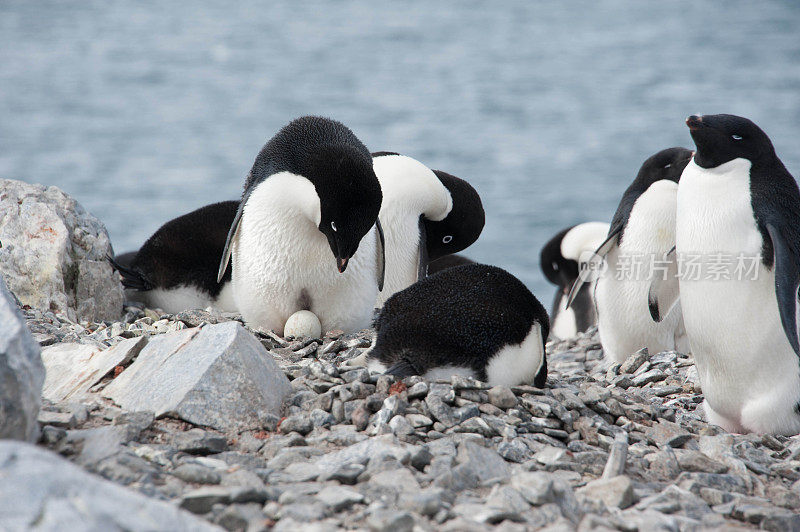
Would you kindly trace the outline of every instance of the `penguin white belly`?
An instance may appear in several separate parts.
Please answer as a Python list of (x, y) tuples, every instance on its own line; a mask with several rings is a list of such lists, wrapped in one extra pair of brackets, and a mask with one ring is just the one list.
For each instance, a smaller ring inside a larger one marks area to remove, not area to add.
[(607, 269), (597, 282), (595, 297), (598, 315), (598, 328), (605, 355), (611, 363), (622, 363), (631, 354), (646, 346), (651, 353), (674, 349), (676, 332), (680, 322), (680, 308), (675, 308), (661, 323), (654, 323), (648, 311), (648, 292), (653, 275), (659, 275), (659, 269), (654, 267), (653, 259), (660, 260), (674, 245), (674, 232), (677, 184), (666, 179), (652, 184), (635, 202), (626, 225), (620, 246), (612, 249), (606, 257)]
[(143, 297), (140, 296), (148, 307), (161, 309), (168, 313), (174, 314), (185, 310), (194, 309), (204, 309), (210, 306), (215, 306), (209, 294), (193, 286), (183, 285), (174, 288), (166, 289), (159, 288), (140, 293)]
[(385, 245), (385, 276), (383, 289), (378, 296), (376, 306), (380, 307), (395, 293), (408, 287), (418, 281), (420, 232), (419, 234), (419, 216), (411, 212), (402, 212), (385, 206), (379, 217), (384, 231)]
[(551, 326), (550, 334), (559, 339), (566, 339), (575, 337), (578, 332), (575, 312), (573, 308), (565, 309), (566, 303), (566, 298), (562, 295), (559, 300)]
[[(706, 400), (704, 404), (708, 420), (730, 431), (749, 431), (794, 434), (800, 431), (800, 417), (795, 408), (800, 397), (800, 370), (797, 357), (790, 345), (781, 324), (774, 283), (774, 272), (764, 267), (759, 258), (762, 251), (762, 237), (757, 228), (751, 205), (749, 177), (750, 161), (737, 159), (711, 170), (701, 169), (692, 161), (683, 173), (678, 201), (677, 250), (681, 256), (701, 256), (701, 272), (698, 280), (686, 270), (680, 278), (680, 291), (686, 329)], [(725, 261), (730, 277), (715, 279), (707, 265)], [(756, 272), (747, 271), (753, 265)]]
[(545, 356), (540, 323), (534, 323), (523, 341), (519, 344), (506, 345), (490, 357), (486, 366), (487, 383), (493, 386), (503, 385), (508, 386), (532, 383), (540, 369)]
[(233, 313), (238, 312), (233, 295), (233, 287), (231, 282), (226, 282), (215, 300), (213, 304), (214, 307), (223, 312), (229, 312)]
[(255, 328), (283, 333), (284, 324), (290, 315), (299, 310), (310, 310), (319, 318), (323, 331), (338, 329), (350, 332), (369, 327), (377, 292), (377, 230), (373, 229), (364, 237), (344, 273), (339, 273), (327, 240), (307, 213), (314, 209), (295, 205), (299, 198), (316, 197), (311, 183), (301, 177), (286, 173), (272, 176), (257, 186), (247, 201), (232, 249), (232, 274), (233, 298), (246, 323)]

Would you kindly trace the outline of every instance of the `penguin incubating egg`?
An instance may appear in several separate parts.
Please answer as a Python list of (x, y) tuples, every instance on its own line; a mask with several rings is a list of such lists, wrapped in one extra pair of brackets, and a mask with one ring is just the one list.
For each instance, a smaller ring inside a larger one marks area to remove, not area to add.
[(500, 268), (476, 263), (447, 269), (424, 279), (389, 298), (375, 321), (376, 338), (373, 346), (366, 356), (366, 363), (371, 369), (399, 376), (422, 375), (429, 379), (449, 378), (453, 375), (471, 376), (494, 385), (514, 385), (533, 382), (538, 387), (544, 386), (546, 379), (545, 340), (550, 329), (546, 310), (520, 280)]
[(732, 115), (689, 116), (687, 124), (697, 148), (693, 159), (684, 171), (678, 188), (676, 244), (678, 258), (686, 264), (693, 256), (700, 265), (696, 273), (685, 267), (678, 277), (679, 290), (657, 290), (651, 294), (651, 306), (656, 319), (669, 310), (679, 293), (686, 330), (705, 398), (703, 405), (708, 421), (729, 431), (792, 434), (800, 433), (800, 366), (797, 325), (798, 286), (800, 282), (800, 194), (797, 183), (778, 157), (768, 136), (750, 120)]
[(373, 153), (373, 167), (381, 185), (383, 201), (379, 217), (384, 231), (386, 244), (386, 270), (384, 287), (378, 298), (378, 306), (382, 305), (391, 295), (409, 286), (427, 275), (429, 261), (463, 250), (477, 240), (484, 226), (485, 216), (480, 198), (475, 189), (463, 180), (442, 171), (432, 170), (413, 158), (390, 152)]
[(218, 273), (218, 282), (223, 280), (229, 259), (232, 264), (231, 281), (234, 303), (249, 326), (282, 334), (287, 317), (300, 310), (309, 310), (319, 318), (323, 330), (341, 329), (347, 332), (369, 327), (375, 300), (383, 283), (383, 240), (378, 219), (382, 198), (380, 185), (373, 169), (370, 152), (347, 127), (336, 121), (318, 117), (302, 117), (285, 126), (261, 149), (246, 180), (243, 195), (229, 232)]
[[(600, 338), (607, 360), (622, 363), (630, 355), (645, 346), (652, 353), (676, 349), (676, 342), (684, 338), (680, 309), (676, 308), (659, 323), (653, 323), (647, 308), (648, 293), (653, 275), (661, 275), (659, 269), (660, 263), (675, 244), (675, 222), (678, 181), (693, 152), (684, 148), (670, 148), (659, 152), (646, 160), (633, 182), (624, 193), (611, 224), (607, 239), (596, 251), (596, 260), (605, 259), (606, 269), (596, 282), (595, 297)], [(582, 285), (583, 279), (579, 279), (570, 294), (573, 299)], [(685, 352), (685, 346), (679, 345), (678, 349)]]
[(219, 259), (222, 255), (228, 230), (236, 214), (240, 202), (226, 201), (206, 206), (167, 222), (154, 233), (137, 252), (125, 253), (110, 261), (122, 276), (122, 281), (129, 299), (142, 302), (153, 308), (160, 308), (169, 313), (176, 313), (186, 309), (213, 307), (223, 311), (236, 312), (229, 283), (231, 274), (227, 272), (221, 282), (217, 281)]
[(570, 338), (596, 324), (596, 315), (593, 295), (594, 283), (588, 282), (581, 286), (569, 308), (566, 304), (570, 289), (578, 278), (581, 259), (598, 248), (606, 238), (609, 230), (609, 224), (604, 222), (588, 222), (569, 227), (557, 233), (542, 249), (540, 255), (540, 264), (545, 277), (558, 287), (554, 297), (551, 313), (551, 336), (560, 339)]

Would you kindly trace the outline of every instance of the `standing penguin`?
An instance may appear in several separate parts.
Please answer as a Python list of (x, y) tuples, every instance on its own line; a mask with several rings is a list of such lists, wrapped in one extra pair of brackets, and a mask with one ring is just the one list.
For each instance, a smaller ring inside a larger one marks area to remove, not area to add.
[(121, 274), (127, 297), (135, 301), (140, 301), (152, 308), (160, 308), (169, 313), (175, 313), (188, 309), (214, 307), (221, 311), (236, 312), (230, 284), (231, 275), (228, 269), (220, 283), (217, 279), (219, 264), (218, 258), (222, 256), (228, 231), (235, 217), (239, 205), (239, 201), (225, 201), (202, 207), (165, 223), (148, 239), (138, 251), (121, 255), (112, 260), (112, 264)]
[[(703, 405), (708, 421), (732, 432), (759, 432), (790, 435), (800, 432), (800, 366), (797, 325), (798, 286), (800, 282), (800, 193), (796, 182), (778, 157), (768, 136), (750, 120), (732, 115), (689, 116), (687, 124), (697, 148), (694, 158), (683, 173), (678, 190), (676, 245), (678, 259), (686, 265), (678, 277), (679, 291), (686, 329), (705, 398)], [(677, 291), (656, 289), (651, 295), (653, 314), (657, 319), (676, 303)], [(698, 273), (690, 272), (688, 266), (690, 259), (701, 265)]]
[(599, 247), (606, 238), (610, 227), (606, 222), (588, 222), (569, 227), (558, 232), (542, 249), (540, 255), (540, 266), (547, 279), (558, 287), (554, 297), (551, 313), (551, 336), (560, 339), (570, 338), (596, 324), (597, 319), (593, 294), (594, 290), (594, 282), (588, 282), (581, 286), (569, 308), (566, 307), (569, 291), (578, 278), (580, 264), (587, 253), (591, 253)]
[(278, 132), (260, 151), (246, 180), (242, 199), (229, 231), (218, 273), (218, 282), (223, 279), (230, 258), (232, 265), (233, 298), (246, 323), (252, 327), (282, 333), (287, 317), (300, 310), (310, 310), (318, 317), (323, 329), (359, 330), (369, 326), (375, 300), (383, 282), (383, 239), (378, 221), (382, 196), (369, 151), (346, 126), (330, 119), (308, 116), (294, 120)]
[[(658, 323), (653, 322), (647, 308), (648, 293), (653, 276), (658, 275), (663, 257), (675, 246), (675, 219), (678, 181), (693, 152), (684, 148), (670, 148), (657, 153), (646, 160), (632, 183), (625, 192), (612, 220), (607, 239), (595, 252), (598, 259), (605, 259), (606, 270), (596, 282), (595, 296), (598, 318), (598, 328), (605, 355), (609, 362), (622, 363), (631, 354), (645, 346), (652, 353), (676, 349), (676, 342), (683, 334), (680, 310), (676, 309)], [(580, 278), (571, 291), (570, 302), (584, 281)]]
[(437, 170), (432, 170), (413, 158), (391, 152), (373, 153), (373, 167), (381, 185), (384, 199), (379, 217), (385, 234), (387, 260), (384, 288), (378, 297), (378, 307), (392, 295), (426, 276), (429, 262), (464, 249), (476, 241), (484, 227), (485, 215), (479, 195), (469, 183), (450, 174)]
[(424, 279), (389, 298), (375, 321), (376, 337), (372, 348), (366, 353), (365, 362), (370, 369), (399, 376), (422, 375), (429, 379), (446, 378), (456, 375), (473, 377), (493, 385), (514, 385), (531, 382), (542, 388), (546, 381), (545, 340), (550, 332), (546, 310), (520, 280), (500, 268), (478, 264), (472, 264), (447, 269)]

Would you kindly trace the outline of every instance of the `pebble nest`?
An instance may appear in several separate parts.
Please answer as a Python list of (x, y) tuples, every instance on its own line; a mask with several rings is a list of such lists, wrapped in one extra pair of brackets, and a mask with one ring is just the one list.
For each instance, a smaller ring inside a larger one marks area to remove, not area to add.
[[(548, 345), (548, 380), (546, 388), (493, 386), (463, 377), (431, 382), (415, 376), (400, 380), (344, 364), (370, 346), (371, 330), (348, 336), (334, 330), (321, 339), (286, 339), (254, 332), (291, 381), (292, 392), (285, 403), (285, 417), (271, 420), (261, 430), (225, 434), (167, 417), (156, 420), (150, 412), (126, 412), (93, 393), (78, 403), (45, 403), (40, 415), (41, 444), (101, 476), (151, 497), (170, 501), (228, 530), (454, 530), (716, 530), (722, 528), (800, 530), (800, 438), (752, 434), (730, 434), (704, 421), (699, 407), (703, 398), (691, 356), (675, 352), (633, 354), (622, 364), (606, 365), (596, 331)], [(41, 346), (70, 341), (108, 347), (128, 337), (159, 334), (240, 317), (195, 310), (167, 316), (149, 309), (127, 307), (123, 322), (76, 324), (51, 312), (24, 309), (28, 326)]]

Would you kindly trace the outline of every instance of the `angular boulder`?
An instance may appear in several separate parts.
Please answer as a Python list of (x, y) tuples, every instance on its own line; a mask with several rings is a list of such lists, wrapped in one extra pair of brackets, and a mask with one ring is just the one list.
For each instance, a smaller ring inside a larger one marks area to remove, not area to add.
[(37, 417), (41, 403), (41, 391), (45, 376), (45, 372), (40, 355), (40, 348), (31, 335), (13, 297), (0, 276), (0, 439), (13, 439), (34, 441), (38, 434)]
[(85, 472), (79, 467), (53, 453), (25, 443), (0, 441), (0, 513), (4, 530), (121, 530), (138, 531), (161, 530), (221, 530), (215, 526), (166, 502), (155, 500)]
[(61, 313), (73, 320), (101, 321), (118, 319), (122, 312), (123, 290), (120, 280), (105, 258), (113, 253), (107, 232), (103, 224), (73, 199), (58, 188), (0, 179), (0, 273), (6, 280), (8, 287), (23, 304), (40, 309)]
[(127, 411), (152, 411), (158, 416), (176, 417), (197, 425), (206, 426), (223, 431), (258, 429), (269, 423), (271, 415), (280, 415), (282, 401), (291, 389), (287, 378), (269, 353), (258, 340), (237, 322), (232, 321), (152, 337), (133, 363), (106, 387), (102, 393)]

